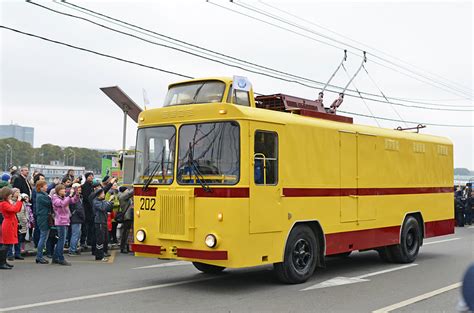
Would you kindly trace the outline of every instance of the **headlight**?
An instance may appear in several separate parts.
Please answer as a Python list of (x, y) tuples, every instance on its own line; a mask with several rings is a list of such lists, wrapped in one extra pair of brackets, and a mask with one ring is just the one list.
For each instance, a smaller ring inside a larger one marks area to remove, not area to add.
[(217, 243), (217, 241), (216, 236), (212, 234), (208, 234), (205, 239), (205, 243), (209, 248), (213, 248), (216, 247)]
[(145, 231), (140, 229), (136, 233), (136, 238), (139, 242), (143, 242), (145, 240), (146, 236), (146, 235)]

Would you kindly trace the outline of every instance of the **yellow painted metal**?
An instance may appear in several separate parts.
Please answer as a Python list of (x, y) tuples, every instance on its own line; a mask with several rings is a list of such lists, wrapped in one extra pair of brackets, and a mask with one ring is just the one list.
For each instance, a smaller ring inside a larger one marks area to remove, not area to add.
[[(162, 125), (175, 125), (178, 129), (181, 125), (189, 123), (233, 120), (239, 122), (241, 143), (240, 181), (234, 186), (210, 186), (214, 188), (250, 188), (250, 198), (210, 198), (193, 196), (193, 186), (177, 184), (176, 178), (170, 186), (158, 186), (158, 192), (155, 198), (159, 207), (156, 211), (140, 210), (140, 196), (134, 196), (135, 211), (140, 211), (140, 216), (135, 216), (134, 230), (144, 229), (148, 236), (143, 244), (164, 247), (161, 258), (180, 259), (203, 262), (228, 267), (244, 267), (281, 262), (286, 240), (293, 225), (300, 221), (319, 221), (325, 234), (329, 234), (401, 225), (406, 214), (410, 212), (420, 212), (425, 222), (453, 219), (453, 194), (447, 193), (364, 196), (352, 195), (341, 197), (284, 197), (283, 188), (323, 188), (327, 189), (453, 187), (453, 144), (446, 138), (360, 125), (356, 125), (255, 108), (254, 102), (248, 107), (224, 103), (212, 103), (175, 106), (148, 110), (141, 113), (138, 127), (148, 127)], [(255, 128), (278, 132), (279, 179), (277, 186), (256, 186), (253, 180), (253, 136)], [(211, 251), (218, 250), (228, 251), (228, 260), (208, 260), (179, 258), (176, 254), (176, 248)], [(208, 248), (204, 242), (206, 234), (216, 234), (219, 243), (215, 249)], [(164, 225), (160, 219), (163, 206), (167, 210), (164, 215), (169, 221), (181, 225)], [(232, 82), (230, 78), (212, 78), (224, 81), (227, 87), (224, 99)], [(173, 195), (187, 195), (184, 207)], [(185, 218), (185, 235), (182, 235), (182, 218)], [(137, 256), (158, 257), (152, 254), (137, 253)], [(218, 220), (219, 213), (226, 218)], [(166, 235), (159, 230), (166, 230)]]

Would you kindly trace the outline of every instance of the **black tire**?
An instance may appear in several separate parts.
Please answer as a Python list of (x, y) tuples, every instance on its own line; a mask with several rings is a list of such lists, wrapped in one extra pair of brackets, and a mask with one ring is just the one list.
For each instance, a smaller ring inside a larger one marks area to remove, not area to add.
[(393, 262), (393, 259), (389, 250), (390, 250), (389, 247), (380, 247), (382, 248), (378, 248), (377, 251), (379, 255), (380, 258), (385, 262)]
[(392, 260), (392, 262), (401, 263), (412, 263), (416, 258), (418, 254), (420, 246), (422, 245), (423, 236), (422, 235), (421, 228), (417, 219), (409, 215), (406, 219), (403, 225), (401, 235), (400, 244), (395, 245), (387, 247)]
[(211, 274), (218, 274), (222, 272), (225, 268), (226, 267), (217, 266), (203, 263), (197, 262), (193, 262), (193, 264), (195, 267), (195, 268), (204, 273)]
[(291, 232), (286, 243), (283, 262), (279, 263), (274, 263), (274, 270), (279, 280), (285, 283), (292, 284), (302, 283), (308, 280), (313, 274), (317, 265), (318, 251), (318, 247), (316, 238), (311, 228), (305, 225), (298, 225)]

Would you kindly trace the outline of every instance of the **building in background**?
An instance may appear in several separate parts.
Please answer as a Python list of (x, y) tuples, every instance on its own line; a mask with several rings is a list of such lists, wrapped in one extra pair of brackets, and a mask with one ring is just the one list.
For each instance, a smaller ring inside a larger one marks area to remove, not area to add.
[(0, 125), (0, 139), (10, 138), (14, 138), (20, 141), (26, 142), (32, 145), (33, 147), (34, 143), (34, 128), (32, 127), (25, 127), (14, 124), (9, 124), (11, 125)]
[(50, 165), (40, 164), (31, 164), (29, 169), (31, 174), (35, 171), (41, 172), (45, 177), (48, 182), (52, 182), (56, 177), (60, 179), (66, 174), (69, 169), (74, 170), (74, 177), (82, 176), (86, 172), (85, 167), (73, 166), (65, 166), (63, 162), (57, 161), (52, 161)]

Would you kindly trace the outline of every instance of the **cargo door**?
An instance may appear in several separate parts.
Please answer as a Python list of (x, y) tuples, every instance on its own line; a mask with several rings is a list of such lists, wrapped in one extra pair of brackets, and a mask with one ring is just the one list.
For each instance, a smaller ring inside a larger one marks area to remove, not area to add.
[(261, 123), (251, 123), (250, 132), (250, 152), (250, 186), (249, 227), (250, 233), (263, 233), (267, 232), (282, 231), (284, 216), (281, 203), (281, 192), (279, 174), (280, 161), (279, 158), (279, 149), (280, 139), (278, 126)]
[(357, 159), (358, 155), (357, 150), (357, 137), (356, 133), (342, 131), (339, 133), (340, 139), (340, 186), (341, 190), (340, 215), (340, 222), (344, 223), (351, 222), (356, 222), (358, 217), (358, 198), (357, 193), (358, 183), (357, 178), (358, 172)]
[(380, 182), (379, 178), (384, 169), (377, 166), (381, 162), (377, 157), (376, 143), (377, 137), (370, 134), (358, 133), (358, 158), (358, 186), (360, 193), (358, 208), (358, 221), (367, 221), (376, 219), (377, 195), (370, 195), (370, 190), (379, 187)]

